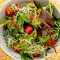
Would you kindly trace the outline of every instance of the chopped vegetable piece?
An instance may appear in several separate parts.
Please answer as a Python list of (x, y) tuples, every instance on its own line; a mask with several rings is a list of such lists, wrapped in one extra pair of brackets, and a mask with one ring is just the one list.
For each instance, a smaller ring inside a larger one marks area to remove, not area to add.
[(15, 15), (15, 12), (10, 9), (9, 8), (8, 6), (5, 10), (5, 14), (8, 16), (12, 16)]
[(39, 57), (39, 54), (38, 53), (34, 53), (33, 56), (35, 57)]
[(13, 22), (12, 27), (15, 27), (15, 23), (14, 24)]
[(30, 24), (28, 27), (27, 25), (24, 31), (28, 34), (31, 34), (33, 32), (33, 28)]
[(50, 38), (50, 39), (47, 43), (48, 46), (54, 47), (54, 46), (56, 42), (54, 39)]
[(30, 14), (29, 19), (32, 20), (33, 18), (32, 14), (31, 16)]
[(15, 27), (18, 28), (18, 24), (15, 24)]
[(22, 44), (26, 41), (24, 40), (22, 40), (21, 43)]
[(19, 50), (16, 46), (20, 43), (19, 42), (15, 42), (12, 47), (14, 51), (19, 52), (20, 52), (20, 48)]
[(15, 4), (17, 8), (21, 8), (22, 7), (18, 4)]
[(14, 18), (12, 18), (14, 17), (10, 18), (10, 22), (13, 23), (14, 22)]

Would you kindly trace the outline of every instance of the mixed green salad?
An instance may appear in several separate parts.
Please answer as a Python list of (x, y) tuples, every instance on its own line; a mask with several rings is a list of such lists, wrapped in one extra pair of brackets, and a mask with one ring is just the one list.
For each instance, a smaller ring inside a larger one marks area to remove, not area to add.
[[(13, 4), (8, 6), (5, 10), (6, 17), (1, 20), (0, 21), (0, 26), (3, 26), (4, 30), (4, 35), (6, 42), (7, 46), (10, 48), (11, 48), (16, 52), (20, 53), (21, 57), (21, 60), (33, 60), (35, 56), (36, 57), (40, 57), (40, 58), (45, 56), (49, 48), (55, 48), (55, 44), (57, 39), (59, 35), (60, 27), (60, 18), (57, 19), (54, 15), (53, 13), (54, 9), (53, 11), (53, 5), (54, 4), (50, 3), (45, 7), (41, 7), (43, 6), (38, 5), (38, 3), (34, 2), (29, 2), (31, 3), (17, 4)], [(56, 50), (55, 51), (56, 53)]]

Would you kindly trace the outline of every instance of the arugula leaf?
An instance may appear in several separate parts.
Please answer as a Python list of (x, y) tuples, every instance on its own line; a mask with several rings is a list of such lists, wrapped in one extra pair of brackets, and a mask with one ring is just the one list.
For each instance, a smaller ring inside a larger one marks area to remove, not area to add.
[(33, 60), (33, 56), (29, 54), (20, 53), (22, 54), (20, 54), (21, 56), (21, 60)]
[(32, 10), (37, 10), (37, 8), (34, 3), (35, 2), (31, 2), (27, 4), (28, 6), (32, 8)]
[(22, 45), (22, 43), (16, 46), (16, 48), (20, 48), (22, 51), (26, 51), (28, 49), (29, 45), (28, 43), (24, 42)]
[(53, 39), (57, 40), (57, 39), (59, 35), (59, 30), (57, 28), (57, 31), (56, 29), (52, 35)]
[(11, 31), (12, 33), (12, 26), (10, 22), (9, 24), (8, 22), (7, 27), (10, 33)]
[(20, 26), (18, 30), (20, 33), (24, 33), (24, 27), (22, 26), (23, 27)]
[(50, 1), (49, 3), (45, 9), (49, 11), (52, 16), (53, 13), (53, 5)]
[(40, 24), (41, 22), (37, 20), (32, 20), (31, 23), (35, 28), (40, 27)]
[(52, 15), (53, 14), (53, 10), (52, 6), (53, 6), (51, 2), (50, 4), (50, 14)]
[(60, 33), (60, 18), (56, 19), (54, 22), (53, 33), (52, 35), (53, 39), (57, 40), (58, 37)]
[(35, 28), (34, 30), (30, 36), (31, 38), (32, 36), (35, 40), (37, 36), (37, 32)]
[(57, 23), (60, 28), (60, 18), (58, 18), (56, 22), (56, 25)]
[(50, 38), (50, 36), (41, 36), (43, 37), (39, 36), (38, 35), (38, 39), (39, 39), (41, 43), (43, 43), (47, 42)]

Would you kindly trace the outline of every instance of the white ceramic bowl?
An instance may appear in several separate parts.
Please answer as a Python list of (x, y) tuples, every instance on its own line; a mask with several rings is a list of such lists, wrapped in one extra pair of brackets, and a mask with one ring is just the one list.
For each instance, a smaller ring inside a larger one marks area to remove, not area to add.
[[(3, 36), (3, 28), (1, 26), (0, 31), (0, 45), (3, 50), (10, 56), (16, 60), (20, 60), (21, 59), (20, 54), (17, 53), (7, 47)], [(0, 19), (5, 16), (5, 15), (4, 11), (6, 7), (10, 4), (17, 3), (21, 3), (30, 2), (32, 0), (8, 0), (2, 9), (1, 8), (0, 15)], [(48, 4), (48, 0), (40, 0), (42, 1), (38, 0), (36, 0), (40, 2), (40, 4), (44, 6)], [(57, 17), (59, 17), (59, 14), (56, 14), (56, 13), (60, 12), (55, 8), (54, 7), (54, 12), (56, 16)], [(49, 56), (53, 53), (53, 49), (50, 50), (51, 53), (47, 53), (47, 58)], [(60, 40), (58, 39), (57, 43), (60, 43)], [(43, 59), (37, 59), (40, 60), (45, 60)]]

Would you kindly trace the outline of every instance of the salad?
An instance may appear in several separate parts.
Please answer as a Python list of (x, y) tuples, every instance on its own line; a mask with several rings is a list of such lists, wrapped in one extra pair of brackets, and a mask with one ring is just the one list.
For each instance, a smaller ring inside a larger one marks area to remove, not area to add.
[(4, 35), (6, 42), (7, 46), (12, 49), (16, 52), (18, 52), (21, 56), (21, 60), (33, 60), (35, 56), (36, 57), (41, 57), (39, 58), (45, 57), (48, 50), (48, 49), (53, 48), (54, 48), (55, 52), (56, 52), (55, 48), (55, 44), (57, 39), (59, 35), (60, 27), (60, 18), (56, 18), (53, 13), (54, 9), (53, 11), (53, 4), (51, 3), (50, 2), (47, 6), (43, 7), (38, 4), (40, 3), (33, 2), (29, 2), (31, 3), (17, 4), (13, 4), (8, 6), (5, 10), (6, 17), (1, 20), (0, 21), (0, 26), (3, 26), (4, 30)]

